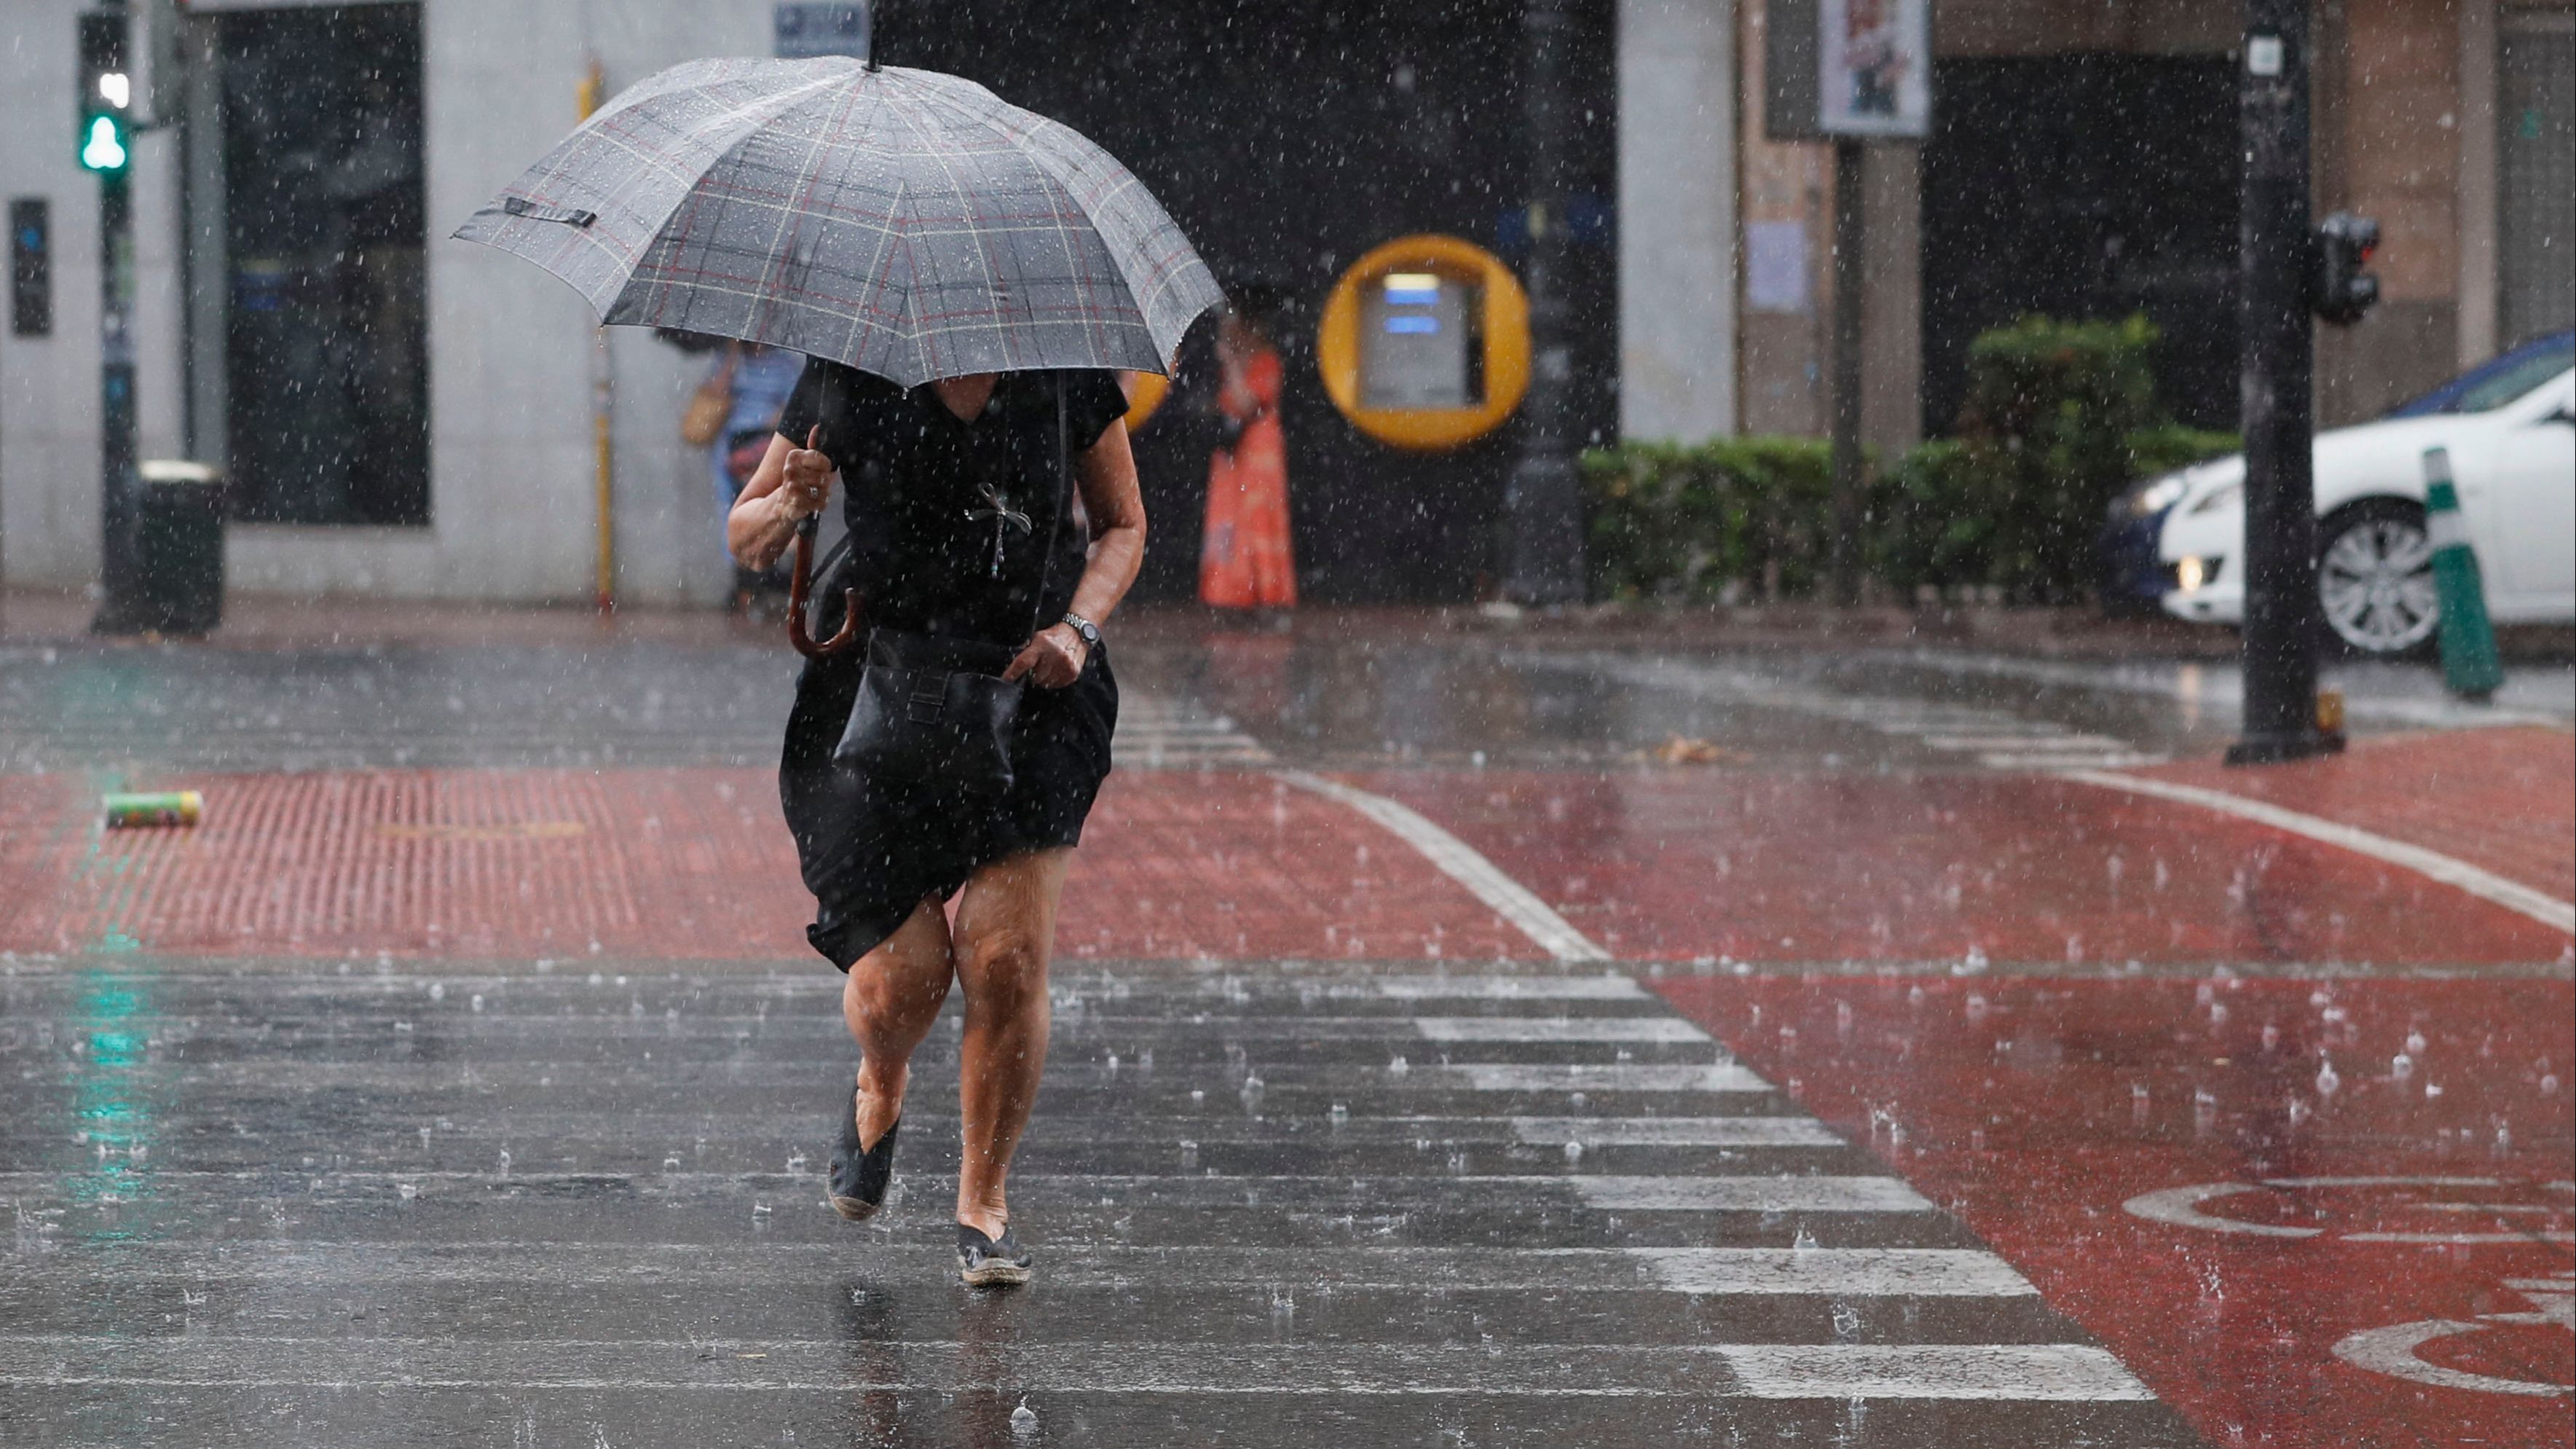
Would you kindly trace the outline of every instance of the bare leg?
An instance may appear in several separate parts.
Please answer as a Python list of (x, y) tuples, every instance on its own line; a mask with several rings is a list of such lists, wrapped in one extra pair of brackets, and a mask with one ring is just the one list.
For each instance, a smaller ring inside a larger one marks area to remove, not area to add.
[(979, 871), (966, 885), (956, 923), (955, 968), (967, 998), (961, 1063), (962, 1159), (956, 1220), (998, 1239), (1008, 1221), (1005, 1188), (1009, 1163), (1028, 1120), (1043, 1069), (1050, 1021), (1047, 975), (1057, 906), (1071, 855), (1069, 847), (1010, 856)]
[(872, 1147), (899, 1115), (908, 1082), (910, 1056), (933, 1027), (945, 1000), (953, 973), (948, 924), (939, 902), (925, 899), (895, 934), (854, 964), (844, 985), (843, 1008), (847, 1028), (863, 1054), (857, 1080), (857, 1124), (862, 1147)]

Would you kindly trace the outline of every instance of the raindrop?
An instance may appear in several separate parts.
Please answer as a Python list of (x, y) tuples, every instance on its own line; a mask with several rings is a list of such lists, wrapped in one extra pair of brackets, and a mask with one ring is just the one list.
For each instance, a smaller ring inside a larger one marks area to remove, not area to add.
[(1816, 1250), (1818, 1246), (1817, 1240), (1805, 1224), (1801, 1221), (1794, 1234), (1792, 1244), (1793, 1251), (1804, 1252)]
[(765, 1218), (771, 1215), (773, 1206), (765, 1199), (755, 1199), (752, 1210), (755, 1218)]
[(1831, 1314), (1834, 1330), (1838, 1339), (1848, 1341), (1855, 1338), (1860, 1327), (1860, 1315), (1852, 1306), (1845, 1302), (1837, 1300), (1832, 1306)]
[(420, 1192), (417, 1183), (404, 1182), (397, 1185), (398, 1194), (402, 1201), (409, 1202), (415, 1200)]
[[(1574, 1108), (1580, 1110), (1588, 1107), (1588, 1094), (1582, 1091), (1575, 1091), (1570, 1096), (1570, 1105)], [(2545, 1079), (2554, 1083), (2554, 1078)]]
[(1190, 1094), (1191, 1101), (1195, 1104), (1203, 1104), (1205, 1099), (1205, 1092), (1201, 1089), (1193, 1089)]
[(2317, 1076), (2315, 1085), (2320, 1096), (2332, 1096), (2338, 1089), (2342, 1080), (2328, 1059), (2324, 1062)]
[(2420, 1031), (2410, 1031), (2404, 1043), (2404, 1050), (2412, 1056), (2421, 1057), (2428, 1045), (2427, 1040)]
[(1387, 1069), (1389, 1075), (1401, 1077), (1409, 1073), (1409, 1063), (1404, 1055), (1399, 1054), (1392, 1057)]
[(2545, 1074), (2540, 1078), (2539, 1089), (2543, 1095), (2554, 1094), (2559, 1088), (2559, 1079), (2553, 1074)]
[(1245, 1076), (1239, 1095), (1247, 1113), (1258, 1113), (1265, 1089), (1262, 1079), (1256, 1074)]
[(2294, 1096), (2288, 1100), (2287, 1111), (2288, 1119), (2293, 1127), (2304, 1124), (2313, 1114), (2313, 1108), (2303, 1099)]
[(432, 1001), (443, 1001), (446, 991), (444, 984), (434, 982), (429, 987), (428, 994)]
[(1335, 1101), (1328, 1110), (1331, 1123), (1337, 1127), (1347, 1122), (1349, 1115), (1349, 1110), (1346, 1104)]
[(512, 1155), (507, 1149), (503, 1149), (498, 1152), (497, 1163), (498, 1175), (506, 1177), (511, 1173)]
[(1105, 1062), (1106, 1074), (1114, 1078), (1118, 1074), (1120, 1067), (1120, 1060), (1115, 1051), (1107, 1054)]
[(423, 1151), (427, 1151), (430, 1147), (432, 1139), (432, 1128), (424, 1126), (418, 1129), (418, 1133)]
[(2413, 1058), (2403, 1052), (2392, 1058), (2390, 1066), (2390, 1075), (2398, 1081), (2404, 1081), (2410, 1078), (2413, 1072), (2414, 1064)]
[(1183, 1168), (1192, 1168), (1198, 1165), (1199, 1144), (1193, 1140), (1182, 1140), (1179, 1144)]
[(2280, 1031), (2276, 1024), (2266, 1023), (2261, 1030), (2261, 1044), (2267, 1051), (2276, 1048), (2280, 1039)]
[(480, 1013), (484, 1010), (485, 999), (482, 994), (478, 993), (471, 996), (470, 1001), (470, 1007), (473, 1012)]
[(1010, 1414), (1011, 1431), (1015, 1437), (1033, 1437), (1038, 1427), (1038, 1416), (1023, 1400)]
[(1569, 1166), (1579, 1164), (1585, 1152), (1583, 1144), (1577, 1140), (1569, 1140), (1563, 1146), (1563, 1156)]
[(793, 1150), (787, 1159), (785, 1170), (791, 1174), (801, 1173), (806, 1169), (808, 1162), (806, 1155), (800, 1150)]

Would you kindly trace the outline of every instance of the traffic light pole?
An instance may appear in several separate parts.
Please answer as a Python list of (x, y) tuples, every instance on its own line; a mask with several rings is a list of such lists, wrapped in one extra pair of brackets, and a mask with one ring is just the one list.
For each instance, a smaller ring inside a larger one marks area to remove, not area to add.
[(1524, 23), (1528, 49), (1523, 89), (1529, 143), (1527, 288), (1533, 367), (1525, 399), (1521, 454), (1507, 484), (1506, 507), (1511, 535), (1505, 593), (1514, 603), (1543, 606), (1580, 602), (1584, 593), (1584, 512), (1573, 438), (1569, 312), (1563, 273), (1568, 249), (1567, 204), (1570, 195), (1571, 105), (1564, 63), (1574, 24), (1568, 0), (1526, 0)]
[(2240, 118), (2246, 165), (2240, 217), (2242, 421), (2246, 459), (2242, 734), (2226, 756), (2231, 764), (2271, 763), (2310, 757), (2341, 749), (2342, 737), (2320, 729), (2317, 715), (2318, 639), (2312, 439), (2314, 354), (2311, 309), (2309, 42), (2308, 0), (2245, 0), (2245, 35), (2240, 60)]
[(101, 293), (101, 604), (91, 628), (98, 633), (135, 633), (145, 627), (138, 553), (139, 494), (133, 313), (136, 293), (130, 170), (123, 166), (99, 172)]

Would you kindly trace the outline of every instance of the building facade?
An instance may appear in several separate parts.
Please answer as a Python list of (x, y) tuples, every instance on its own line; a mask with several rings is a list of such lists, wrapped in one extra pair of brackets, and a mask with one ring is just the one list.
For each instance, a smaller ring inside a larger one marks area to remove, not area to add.
[[(743, 0), (371, 0), (322, 6), (266, 0), (133, 1), (165, 31), (135, 57), (149, 129), (133, 143), (141, 455), (221, 462), (233, 476), (228, 571), (235, 590), (531, 601), (588, 599), (599, 559), (598, 430), (606, 422), (616, 596), (640, 604), (712, 601), (726, 586), (708, 458), (679, 444), (676, 420), (709, 363), (639, 332), (600, 333), (573, 292), (526, 264), (446, 236), (574, 123), (594, 65), (610, 90), (686, 58), (810, 47), (849, 8)], [(1369, 440), (1333, 409), (1314, 368), (1313, 326), (1339, 271), (1376, 244), (1417, 231), (1461, 236), (1515, 263), (1524, 253), (1526, 0), (1334, 0), (1265, 8), (1195, 0), (1110, 9), (1055, 0), (960, 0), (904, 7), (886, 44), (894, 61), (962, 73), (1100, 139), (1162, 197), (1226, 284), (1280, 293), (1296, 540), (1309, 598), (1460, 601), (1492, 590), (1514, 428), (1449, 453), (1406, 453)], [(1883, 452), (1950, 425), (1968, 338), (2022, 313), (2153, 316), (2164, 328), (2167, 398), (2192, 422), (2233, 423), (2234, 0), (1937, 0), (1933, 135), (1869, 152), (1864, 426)], [(1581, 441), (1823, 430), (1833, 169), (1823, 148), (1762, 135), (1764, 0), (1566, 0), (1573, 197), (1568, 359)], [(2321, 351), (2321, 415), (2361, 417), (2517, 340), (2570, 322), (2570, 0), (2317, 0), (2317, 202), (2381, 220), (2383, 306)], [(14, 0), (0, 27), (0, 204), (43, 232), (42, 318), (17, 307), (0, 339), (0, 577), (13, 585), (76, 588), (97, 578), (99, 538), (99, 190), (74, 155), (77, 0)], [(1208, 447), (1205, 336), (1186, 347), (1180, 387), (1137, 440), (1155, 531), (1145, 594), (1190, 594)]]

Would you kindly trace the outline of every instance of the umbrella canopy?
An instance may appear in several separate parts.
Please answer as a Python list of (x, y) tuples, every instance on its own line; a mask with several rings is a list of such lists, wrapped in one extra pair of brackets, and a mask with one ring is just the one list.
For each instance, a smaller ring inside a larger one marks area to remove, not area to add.
[(663, 71), (618, 95), (455, 234), (528, 258), (582, 292), (605, 323), (688, 329), (830, 358), (909, 386), (934, 378), (1025, 369), (1093, 367), (1167, 373), (1187, 327), (1223, 294), (1164, 209), (1122, 165), (1074, 130), (1003, 102), (981, 86), (953, 76), (827, 57), (803, 60), (702, 60)]

